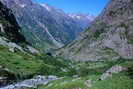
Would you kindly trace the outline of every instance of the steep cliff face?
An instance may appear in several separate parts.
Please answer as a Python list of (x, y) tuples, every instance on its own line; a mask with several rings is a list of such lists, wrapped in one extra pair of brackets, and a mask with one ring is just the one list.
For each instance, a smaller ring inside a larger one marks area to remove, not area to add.
[[(11, 68), (12, 66), (11, 61), (14, 61), (14, 59), (19, 59), (17, 60), (21, 61), (20, 58), (25, 57), (24, 56), (24, 55), (21, 57), (16, 53), (18, 52), (23, 54), (26, 53), (27, 55), (26, 51), (30, 53), (32, 53), (28, 47), (26, 47), (27, 43), (23, 35), (20, 34), (21, 29), (20, 28), (16, 21), (16, 20), (13, 14), (12, 15), (12, 11), (10, 10), (0, 2), (0, 87), (5, 85), (6, 83), (10, 83), (10, 82), (15, 80), (16, 79), (15, 72), (10, 71), (9, 69), (13, 69)], [(10, 66), (7, 68), (5, 67)], [(9, 60), (8, 61), (8, 62), (5, 61)], [(16, 67), (15, 65), (14, 68)]]
[(115, 60), (121, 58), (129, 59), (133, 59), (133, 0), (111, 0), (103, 11), (95, 20), (88, 29), (79, 36), (75, 41), (63, 48), (58, 51), (57, 54), (60, 55), (64, 56), (71, 59), (79, 60), (83, 61), (88, 60), (96, 61), (94, 60)]
[[(41, 49), (54, 48), (62, 47), (64, 44), (68, 44), (69, 43), (76, 38), (79, 33), (80, 32), (84, 30), (84, 28), (87, 28), (88, 26), (86, 23), (86, 21), (83, 22), (85, 22), (84, 27), (79, 24), (81, 23), (74, 21), (76, 20), (72, 18), (62, 11), (63, 10), (57, 9), (46, 4), (42, 4), (34, 3), (30, 0), (0, 0), (10, 8), (12, 9), (19, 24), (23, 29), (23, 33), (27, 40), (29, 42), (35, 46)], [(91, 21), (87, 19), (87, 23), (89, 23)]]
[(9, 48), (9, 51), (13, 52), (17, 52), (15, 51), (18, 50), (22, 52), (26, 52), (36, 54), (37, 52), (37, 54), (39, 53), (36, 49), (32, 48), (28, 42), (26, 41), (25, 37), (21, 34), (22, 30), (19, 26), (11, 10), (9, 9), (0, 2), (0, 47), (3, 46)]
[(14, 15), (13, 15), (11, 10), (7, 9), (0, 1), (0, 35), (3, 36), (4, 36), (14, 42), (25, 42), (25, 39), (23, 35), (21, 35), (19, 31), (20, 31), (20, 28), (15, 19)]

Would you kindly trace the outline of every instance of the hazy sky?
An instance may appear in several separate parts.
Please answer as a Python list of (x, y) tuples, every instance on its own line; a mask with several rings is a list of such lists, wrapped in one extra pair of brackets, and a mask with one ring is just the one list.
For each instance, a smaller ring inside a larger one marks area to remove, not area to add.
[(54, 7), (64, 10), (65, 12), (72, 13), (80, 12), (83, 13), (89, 13), (94, 15), (98, 15), (106, 5), (107, 4), (109, 0), (32, 0), (40, 3), (46, 3)]

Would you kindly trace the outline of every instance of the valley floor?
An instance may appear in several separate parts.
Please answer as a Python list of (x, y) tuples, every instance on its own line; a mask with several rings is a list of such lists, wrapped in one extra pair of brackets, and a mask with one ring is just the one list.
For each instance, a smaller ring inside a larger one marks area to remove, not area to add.
[[(94, 65), (91, 70), (85, 70), (88, 71), (88, 73), (84, 75), (86, 76), (81, 76), (76, 78), (72, 77), (64, 77), (63, 79), (57, 80), (54, 81), (44, 86), (41, 86), (37, 89), (133, 89), (133, 61), (126, 61), (128, 62), (117, 63), (112, 65), (120, 65), (124, 67), (128, 67), (130, 70), (123, 71), (118, 73), (115, 73), (103, 80), (99, 80), (104, 70), (105, 71), (107, 69), (106, 62), (105, 64), (103, 63), (99, 64), (98, 62), (98, 65), (94, 63), (93, 62), (92, 64), (94, 64)], [(93, 67), (95, 69), (95, 73), (94, 71), (92, 72)], [(88, 67), (90, 66), (86, 66), (86, 68)], [(82, 72), (80, 73), (84, 73), (86, 72)], [(91, 65), (91, 63), (90, 62), (89, 64)], [(87, 82), (88, 80), (88, 84)]]
[[(54, 58), (50, 56), (44, 55), (34, 55), (25, 53), (18, 51), (13, 53), (8, 50), (9, 49), (3, 46), (0, 46), (0, 78), (4, 78), (5, 77), (7, 78), (6, 82), (9, 84), (22, 81), (25, 80), (30, 79), (35, 76), (40, 75), (47, 76), (51, 75), (58, 76), (59, 79), (51, 81), (44, 85), (41, 85), (37, 86), (37, 89), (133, 89), (133, 61), (127, 60), (123, 60), (123, 59), (116, 61), (111, 61), (91, 62), (76, 62), (65, 60), (61, 58)], [(110, 76), (107, 76), (105, 73), (105, 77), (104, 75), (102, 80), (101, 77), (107, 70), (108, 70), (114, 66), (117, 66), (119, 69), (119, 66), (123, 67), (125, 70), (116, 72), (118, 71), (111, 70), (112, 72), (113, 73), (109, 72)], [(8, 80), (12, 80), (13, 82), (8, 81)], [(0, 80), (0, 84), (2, 84), (1, 82)], [(31, 88), (29, 89), (33, 89), (35, 88)]]

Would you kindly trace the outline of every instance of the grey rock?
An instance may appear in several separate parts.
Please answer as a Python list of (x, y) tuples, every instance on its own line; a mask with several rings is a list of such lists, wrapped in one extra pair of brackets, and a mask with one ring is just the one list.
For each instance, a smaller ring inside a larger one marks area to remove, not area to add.
[(47, 77), (39, 75), (35, 77), (33, 79), (25, 80), (21, 82), (19, 82), (15, 84), (10, 85), (0, 88), (1, 89), (16, 89), (29, 88), (35, 88), (39, 85), (45, 85), (49, 83), (50, 81), (55, 80), (58, 78), (55, 76), (50, 75), (52, 76), (48, 76), (48, 79), (45, 78)]
[(27, 46), (27, 47), (30, 52), (31, 53), (35, 54), (39, 54), (39, 51), (34, 48), (30, 46)]
[(54, 80), (58, 79), (57, 76), (49, 75), (48, 78), (50, 80)]
[(85, 85), (89, 88), (93, 87), (92, 86), (92, 80), (86, 80), (85, 83)]
[(74, 41), (68, 45), (64, 46), (63, 48), (56, 51), (56, 55), (66, 57), (64, 58), (80, 61), (86, 61), (91, 60), (89, 61), (106, 60), (116, 60), (120, 58), (129, 59), (133, 60), (133, 25), (132, 27), (133, 19), (133, 1), (131, 0), (110, 0), (110, 1), (106, 7), (100, 15), (94, 20), (89, 28), (89, 29), (84, 32)]
[(11, 42), (7, 39), (3, 37), (0, 37), (0, 45), (1, 45), (5, 46), (9, 48), (9, 51), (14, 52), (15, 52), (16, 49), (21, 50), (19, 51), (24, 52), (23, 48), (15, 43)]
[(4, 33), (5, 32), (2, 24), (0, 24), (0, 32)]
[(112, 74), (116, 74), (122, 71), (126, 70), (128, 69), (118, 65), (116, 65), (114, 66), (109, 69), (104, 73), (102, 75), (100, 78), (100, 80), (104, 80), (112, 76)]

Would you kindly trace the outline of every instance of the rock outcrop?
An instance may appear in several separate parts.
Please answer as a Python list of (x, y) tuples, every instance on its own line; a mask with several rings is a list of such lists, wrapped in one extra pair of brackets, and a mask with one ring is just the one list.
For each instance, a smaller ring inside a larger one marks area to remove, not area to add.
[(25, 80), (21, 82), (15, 83), (17, 84), (13, 84), (0, 88), (1, 89), (22, 89), (33, 88), (37, 88), (38, 85), (46, 85), (47, 84), (53, 80), (56, 80), (59, 79), (55, 76), (48, 76), (48, 78), (47, 78), (44, 76), (39, 75), (34, 78)]
[(3, 35), (7, 38), (14, 42), (25, 42), (25, 40), (24, 36), (20, 34), (20, 28), (16, 21), (16, 20), (14, 16), (15, 15), (13, 15), (11, 10), (7, 9), (6, 5), (5, 7), (0, 1), (0, 35), (2, 35), (3, 37)]
[(114, 66), (109, 69), (104, 73), (102, 75), (99, 80), (104, 80), (110, 77), (114, 74), (118, 74), (118, 73), (126, 70), (128, 69), (121, 66), (117, 65)]
[(30, 45), (26, 40), (25, 38), (21, 33), (22, 30), (18, 24), (14, 15), (12, 11), (12, 10), (9, 9), (4, 5), (0, 2), (0, 45), (6, 46), (9, 47), (9, 51), (14, 52), (16, 51), (14, 50), (19, 50), (23, 52), (26, 51), (30, 52), (31, 53), (39, 53), (39, 51), (38, 51), (32, 47)]
[(120, 58), (129, 59), (133, 59), (133, 4), (133, 0), (110, 0), (110, 1), (106, 7), (103, 11), (94, 21), (89, 28), (78, 37), (75, 41), (56, 52), (57, 54), (63, 56), (67, 58), (72, 59), (83, 61), (90, 60), (94, 61), (99, 60), (115, 60)]
[[(12, 15), (12, 11), (5, 6), (0, 2), (0, 44), (1, 52), (3, 48), (6, 48), (8, 52), (8, 48), (9, 50), (9, 52), (13, 52), (14, 55), (14, 52), (19, 52), (17, 51), (29, 54), (30, 53), (35, 54), (39, 53), (39, 52), (30, 46), (29, 45), (26, 41), (24, 36), (21, 33), (21, 29), (18, 24), (13, 14)], [(15, 73), (8, 69), (9, 67), (7, 69), (5, 65), (2, 65), (3, 61), (1, 61), (0, 66), (0, 87), (12, 82), (16, 80), (17, 79), (17, 75), (15, 75)], [(0, 57), (0, 59), (6, 59), (6, 57), (1, 54)], [(4, 53), (7, 55), (9, 54)], [(12, 59), (13, 58), (9, 59), (12, 60)], [(4, 50), (3, 53), (5, 52)]]

